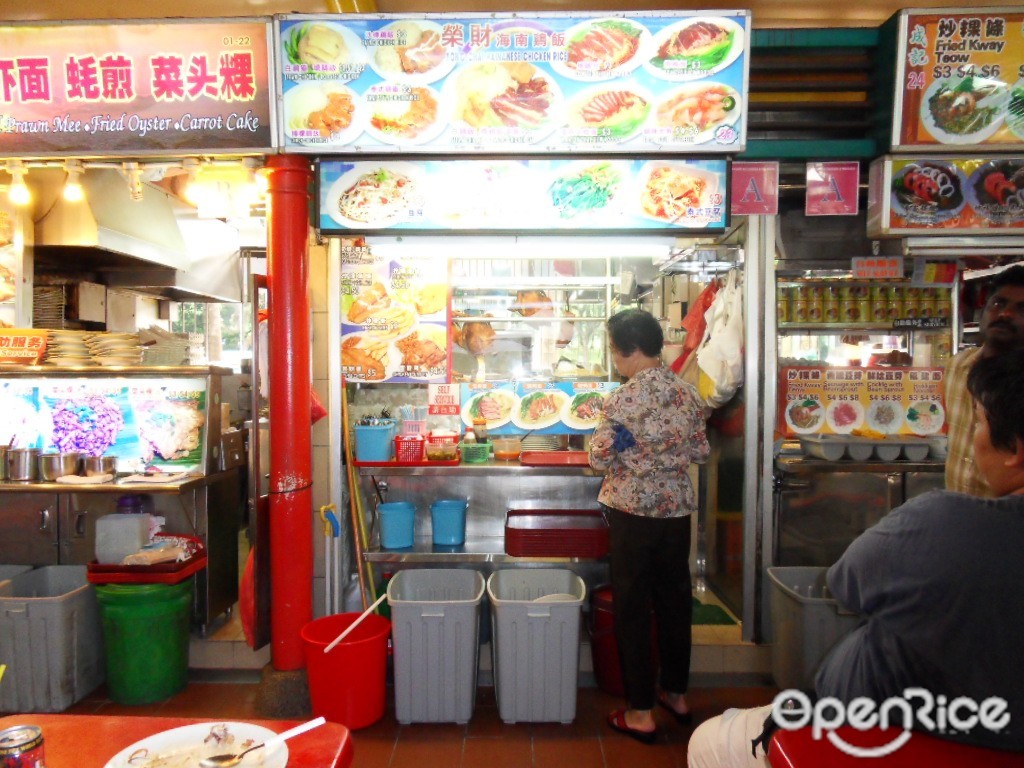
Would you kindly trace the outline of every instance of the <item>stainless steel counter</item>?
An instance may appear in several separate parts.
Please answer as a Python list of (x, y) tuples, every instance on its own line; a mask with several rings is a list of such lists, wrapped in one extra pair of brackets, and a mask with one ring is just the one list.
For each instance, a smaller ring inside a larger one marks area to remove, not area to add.
[(467, 536), (465, 543), (460, 546), (442, 546), (433, 544), (431, 537), (420, 536), (415, 539), (413, 547), (399, 550), (376, 549), (365, 554), (365, 558), (368, 562), (381, 563), (467, 563), (520, 564), (535, 563), (547, 565), (593, 562), (593, 558), (543, 557), (514, 557), (506, 554), (504, 536)]
[(789, 473), (804, 474), (832, 472), (891, 473), (926, 472), (944, 472), (945, 462), (941, 460), (910, 461), (900, 460), (888, 462), (879, 460), (859, 461), (844, 459), (829, 461), (797, 455), (783, 455), (776, 458), (775, 465), (777, 470)]
[(177, 494), (204, 484), (208, 482), (207, 478), (201, 475), (192, 475), (184, 479), (173, 482), (158, 483), (154, 482), (125, 482), (123, 478), (101, 483), (61, 483), (46, 481), (24, 482), (0, 481), (0, 493), (10, 492), (27, 493), (140, 493), (166, 493)]
[(406, 467), (398, 466), (361, 466), (358, 470), (359, 475), (364, 477), (379, 476), (397, 476), (471, 478), (487, 475), (536, 476), (566, 476), (599, 477), (603, 474), (588, 467), (572, 466), (531, 466), (523, 465), (518, 462), (496, 461), (491, 459), (486, 462), (475, 464), (461, 463), (457, 465), (427, 465)]

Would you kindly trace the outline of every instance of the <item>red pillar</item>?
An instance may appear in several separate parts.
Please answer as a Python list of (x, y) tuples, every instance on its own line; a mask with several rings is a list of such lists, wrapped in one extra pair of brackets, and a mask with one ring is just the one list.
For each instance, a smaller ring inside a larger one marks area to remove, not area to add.
[(292, 155), (278, 155), (268, 158), (268, 209), (267, 216), (269, 309), (268, 328), (269, 341), (270, 485), (271, 638), (272, 666), (280, 672), (304, 668), (300, 630), (312, 617), (313, 548), (312, 543), (311, 356), (310, 310), (307, 263), (309, 186), (311, 175), (308, 160)]

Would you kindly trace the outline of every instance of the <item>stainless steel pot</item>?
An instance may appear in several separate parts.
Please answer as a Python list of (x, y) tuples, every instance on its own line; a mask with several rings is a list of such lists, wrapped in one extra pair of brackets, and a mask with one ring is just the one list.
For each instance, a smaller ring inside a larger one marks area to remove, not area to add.
[(107, 474), (116, 474), (116, 468), (117, 456), (103, 456), (99, 457), (91, 456), (85, 456), (83, 460), (83, 468), (85, 476), (95, 476)]
[(78, 474), (82, 455), (78, 452), (69, 452), (67, 453), (46, 453), (38, 455), (39, 477), (45, 481), (53, 481), (62, 476)]
[(7, 450), (7, 467), (9, 480), (16, 482), (31, 482), (37, 480), (37, 458), (40, 450), (33, 448), (15, 448)]
[(7, 453), (10, 446), (4, 445), (0, 445), (0, 481), (6, 481), (8, 478)]

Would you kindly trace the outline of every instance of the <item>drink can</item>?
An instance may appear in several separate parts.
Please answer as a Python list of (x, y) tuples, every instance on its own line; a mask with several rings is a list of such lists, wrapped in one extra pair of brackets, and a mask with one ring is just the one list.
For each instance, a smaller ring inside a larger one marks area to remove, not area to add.
[(936, 303), (935, 317), (949, 318), (952, 314), (952, 303), (948, 298), (944, 300), (939, 299)]
[(850, 294), (851, 298), (858, 301), (869, 300), (870, 298), (869, 285), (852, 285)]
[(873, 298), (871, 301), (871, 322), (876, 323), (885, 323), (889, 319), (888, 315), (889, 305), (888, 301), (883, 295), (879, 298)]
[(933, 287), (925, 287), (920, 289), (919, 298), (920, 301), (933, 301), (937, 300), (937, 289)]
[(793, 288), (794, 293), (793, 297), (795, 301), (809, 301), (811, 298), (812, 288), (810, 284), (806, 283), (802, 283)]
[(898, 302), (902, 300), (902, 286), (893, 283), (889, 283), (884, 285), (884, 294), (886, 299), (890, 302)]
[(823, 321), (826, 323), (836, 323), (841, 321), (841, 302), (836, 298), (829, 298), (827, 295), (823, 305)]
[(856, 323), (863, 322), (867, 319), (861, 314), (862, 310), (860, 303), (852, 299), (848, 299), (841, 302), (840, 309), (841, 320), (845, 322)]
[(886, 319), (890, 321), (900, 319), (903, 315), (903, 302), (898, 296), (888, 300)]
[(807, 302), (808, 322), (817, 323), (823, 322), (824, 314), (824, 302), (822, 298), (814, 299)]
[(786, 299), (780, 297), (777, 303), (777, 322), (782, 323), (790, 322), (790, 302)]
[(861, 319), (857, 322), (870, 322), (872, 319), (872, 302), (868, 299), (860, 299), (856, 302), (858, 309), (858, 313)]
[(838, 296), (841, 301), (846, 300), (850, 300), (854, 298), (853, 293), (853, 286), (847, 284), (843, 284), (838, 287)]
[(888, 287), (886, 284), (878, 283), (870, 286), (870, 298), (873, 303), (883, 303), (887, 298), (887, 293)]
[(30, 725), (16, 725), (0, 731), (0, 765), (16, 768), (44, 768), (44, 742), (41, 728)]
[(916, 298), (912, 299), (904, 298), (903, 305), (903, 318), (910, 319), (916, 318), (920, 316), (920, 301)]
[(809, 322), (809, 302), (805, 301), (797, 301), (792, 303), (791, 312), (792, 321), (798, 323), (804, 323)]
[(811, 284), (809, 290), (809, 300), (814, 301), (823, 301), (825, 297), (826, 289), (824, 285), (820, 283)]
[(933, 300), (921, 299), (918, 303), (918, 317), (927, 318), (936, 316), (937, 308), (937, 302)]
[(921, 297), (921, 289), (918, 287), (908, 285), (903, 287), (903, 295), (904, 301), (919, 301)]

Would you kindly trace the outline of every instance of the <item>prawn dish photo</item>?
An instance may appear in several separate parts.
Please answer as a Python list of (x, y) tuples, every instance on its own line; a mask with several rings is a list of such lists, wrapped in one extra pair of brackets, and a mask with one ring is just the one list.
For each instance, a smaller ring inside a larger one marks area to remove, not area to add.
[(669, 79), (688, 79), (706, 76), (723, 69), (738, 57), (743, 45), (743, 32), (741, 27), (732, 20), (724, 18), (702, 18), (682, 22), (665, 29), (654, 38), (655, 53), (647, 63), (647, 69), (656, 75)]
[(513, 411), (518, 405), (518, 399), (513, 392), (501, 389), (495, 389), (475, 394), (463, 405), (461, 416), (463, 423), (467, 426), (473, 426), (475, 418), (482, 418), (486, 420), (488, 429), (493, 429), (507, 424), (512, 417)]
[(590, 429), (596, 427), (601, 418), (605, 393), (592, 391), (578, 393), (566, 402), (562, 413), (561, 420), (570, 427), (577, 429)]
[(741, 115), (739, 95), (732, 87), (718, 83), (702, 83), (681, 88), (672, 93), (656, 107), (655, 123), (660, 130), (656, 138), (664, 136), (660, 143), (703, 143), (709, 140), (718, 126), (733, 124)]
[(562, 411), (569, 398), (567, 394), (560, 390), (541, 390), (523, 396), (520, 400), (518, 407), (513, 414), (512, 419), (514, 425), (522, 429), (540, 429), (551, 426), (560, 421)]
[(639, 53), (644, 40), (649, 34), (645, 27), (636, 22), (621, 18), (609, 18), (589, 21), (567, 31), (565, 50), (567, 58), (559, 63), (559, 69), (568, 76), (577, 79), (607, 79), (624, 74), (639, 64), (640, 58)]
[(789, 402), (785, 410), (785, 420), (788, 426), (797, 434), (808, 434), (819, 431), (825, 416), (825, 410), (819, 401), (813, 398), (805, 398)]
[(906, 422), (910, 430), (915, 434), (921, 436), (929, 436), (938, 433), (945, 424), (945, 412), (941, 403), (929, 400), (911, 402), (906, 412)]
[(650, 99), (631, 88), (611, 88), (599, 87), (585, 92), (573, 101), (567, 112), (567, 123), (570, 128), (585, 129), (597, 129), (596, 138), (603, 141), (620, 142), (628, 139), (636, 134), (647, 118), (651, 108)]
[(894, 174), (891, 189), (893, 207), (898, 214), (915, 223), (936, 223), (950, 219), (960, 213), (966, 202), (964, 191), (966, 182), (961, 171), (954, 164), (937, 161), (923, 161), (909, 164), (900, 172)]
[(640, 200), (643, 213), (656, 220), (671, 223), (676, 223), (685, 219), (703, 219), (707, 218), (701, 209), (707, 204), (707, 197), (715, 184), (715, 179), (698, 170), (684, 166), (654, 164), (641, 190)]
[(1016, 222), (1024, 219), (1024, 160), (1014, 159), (992, 161), (984, 164), (971, 175), (968, 185), (969, 198), (972, 206), (979, 214), (996, 223), (1001, 224)]
[(537, 132), (550, 124), (554, 105), (559, 96), (555, 82), (531, 63), (487, 62), (469, 65), (452, 79), (454, 100), (453, 119), (475, 129), (501, 128), (529, 133)]
[(969, 75), (934, 81), (924, 93), (921, 114), (922, 121), (929, 132), (939, 142), (947, 144), (975, 144), (986, 140), (998, 130), (1004, 120), (1010, 95), (1007, 85), (1001, 81), (977, 76)]

